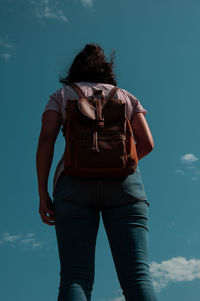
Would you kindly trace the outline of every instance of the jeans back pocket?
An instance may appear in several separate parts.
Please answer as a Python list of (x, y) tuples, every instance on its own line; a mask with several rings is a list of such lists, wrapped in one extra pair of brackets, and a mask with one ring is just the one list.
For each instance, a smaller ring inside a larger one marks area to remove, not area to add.
[(54, 199), (59, 199), (57, 200), (64, 199), (69, 200), (76, 197), (76, 195), (78, 195), (79, 194), (82, 187), (79, 177), (71, 176), (68, 175), (64, 172), (63, 171), (58, 180), (55, 188), (53, 194)]

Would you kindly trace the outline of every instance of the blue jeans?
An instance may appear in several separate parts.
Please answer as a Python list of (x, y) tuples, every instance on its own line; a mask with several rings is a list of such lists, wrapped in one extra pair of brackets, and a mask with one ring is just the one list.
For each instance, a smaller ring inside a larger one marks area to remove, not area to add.
[[(76, 194), (80, 195), (80, 187), (76, 190), (71, 188), (67, 188), (64, 198), (64, 191), (67, 183), (63, 176), (56, 187), (53, 200), (56, 216), (56, 223), (55, 227), (61, 268), (60, 273), (60, 281), (58, 301), (87, 301), (91, 300), (91, 295), (94, 279), (94, 269), (96, 238), (98, 231), (100, 216), (101, 214), (109, 242), (119, 281), (126, 301), (157, 301), (152, 283), (148, 262), (148, 227), (147, 229), (149, 203), (144, 201), (137, 201), (127, 202), (123, 205), (114, 207), (106, 208), (105, 206), (86, 204), (81, 203), (79, 197), (79, 203), (69, 199), (76, 199)], [(102, 190), (104, 180), (97, 179), (89, 180), (84, 179), (83, 181), (88, 181), (90, 186), (90, 191), (84, 184), (82, 187), (82, 197), (93, 193), (94, 203), (98, 204), (97, 199), (95, 203), (95, 197), (99, 199), (98, 189)], [(113, 197), (115, 195), (113, 190)]]

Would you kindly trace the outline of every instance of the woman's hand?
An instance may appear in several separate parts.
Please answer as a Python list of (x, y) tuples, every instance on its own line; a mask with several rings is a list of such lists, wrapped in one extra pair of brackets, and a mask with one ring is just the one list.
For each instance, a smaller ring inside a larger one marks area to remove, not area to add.
[(53, 203), (48, 193), (48, 192), (43, 193), (45, 194), (40, 195), (39, 213), (43, 222), (49, 225), (55, 225), (55, 213)]

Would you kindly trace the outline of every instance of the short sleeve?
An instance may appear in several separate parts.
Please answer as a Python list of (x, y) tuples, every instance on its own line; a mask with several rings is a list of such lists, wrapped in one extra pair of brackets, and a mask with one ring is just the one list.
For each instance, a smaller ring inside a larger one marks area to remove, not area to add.
[(130, 101), (132, 112), (131, 113), (131, 119), (133, 118), (134, 114), (139, 113), (137, 112), (142, 112), (144, 115), (145, 117), (147, 113), (147, 110), (143, 108), (143, 107), (140, 101), (133, 95), (127, 91), (126, 92), (126, 93)]
[(60, 90), (59, 90), (55, 92), (49, 96), (49, 100), (46, 105), (42, 115), (43, 117), (43, 114), (47, 111), (52, 110), (56, 111), (61, 114), (61, 95)]

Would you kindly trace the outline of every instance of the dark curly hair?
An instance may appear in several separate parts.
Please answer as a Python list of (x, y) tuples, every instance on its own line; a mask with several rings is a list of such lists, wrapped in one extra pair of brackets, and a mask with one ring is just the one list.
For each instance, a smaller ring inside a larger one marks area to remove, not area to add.
[(110, 61), (107, 61), (106, 57), (102, 48), (97, 44), (87, 44), (82, 51), (80, 51), (73, 61), (71, 66), (66, 77), (61, 76), (59, 80), (61, 83), (68, 84), (75, 82), (82, 82), (80, 81), (99, 83), (104, 83), (111, 84), (116, 86), (117, 84), (115, 76), (113, 72), (114, 62), (114, 51), (111, 55)]

